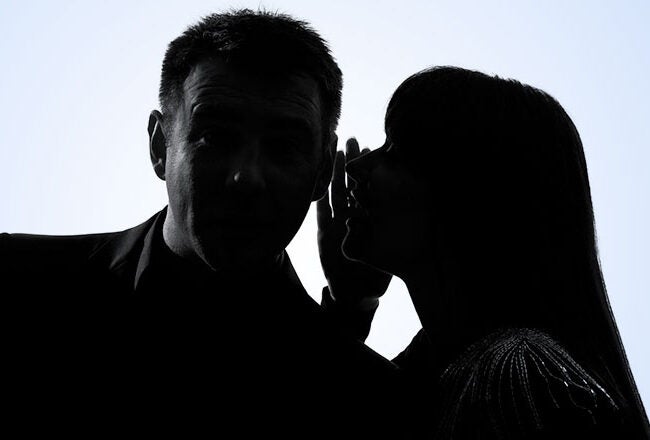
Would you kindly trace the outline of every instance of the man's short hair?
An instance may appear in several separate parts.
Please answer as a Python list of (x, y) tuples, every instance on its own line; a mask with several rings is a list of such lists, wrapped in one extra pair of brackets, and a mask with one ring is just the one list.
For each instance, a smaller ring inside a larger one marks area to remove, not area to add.
[(173, 113), (182, 93), (183, 83), (194, 65), (205, 58), (216, 56), (240, 66), (251, 67), (270, 75), (306, 74), (318, 82), (323, 107), (322, 115), (325, 126), (324, 135), (336, 129), (341, 107), (342, 74), (325, 41), (307, 23), (280, 13), (242, 9), (223, 13), (215, 13), (203, 18), (170, 43), (163, 61), (159, 97), (163, 114)]

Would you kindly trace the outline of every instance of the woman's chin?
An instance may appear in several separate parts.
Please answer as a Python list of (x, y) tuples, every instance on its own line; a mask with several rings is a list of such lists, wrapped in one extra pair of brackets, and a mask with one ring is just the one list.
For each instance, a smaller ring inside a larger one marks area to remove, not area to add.
[(348, 230), (343, 240), (341, 247), (343, 253), (346, 258), (363, 263), (385, 273), (396, 275), (398, 271), (401, 261), (395, 261), (393, 256), (403, 250), (398, 246), (391, 246), (391, 243), (384, 243), (383, 241), (374, 239), (378, 235), (366, 228), (363, 228), (356, 225), (352, 226), (348, 223)]
[(356, 237), (348, 233), (345, 238), (342, 245), (342, 250), (345, 257), (351, 260), (362, 263), (372, 268), (389, 274), (394, 274), (391, 270), (385, 267), (387, 265), (382, 263), (384, 259), (377, 256), (373, 251), (363, 244), (363, 240), (357, 240)]
[(361, 231), (348, 229), (348, 231), (342, 243), (342, 250), (345, 257), (351, 260), (369, 263), (368, 249), (366, 245), (366, 241)]
[(347, 233), (344, 238), (341, 248), (345, 257), (351, 260), (360, 262), (386, 273), (393, 273), (388, 269), (392, 266), (386, 257), (383, 241), (374, 239), (377, 235), (374, 230), (366, 221), (347, 221)]

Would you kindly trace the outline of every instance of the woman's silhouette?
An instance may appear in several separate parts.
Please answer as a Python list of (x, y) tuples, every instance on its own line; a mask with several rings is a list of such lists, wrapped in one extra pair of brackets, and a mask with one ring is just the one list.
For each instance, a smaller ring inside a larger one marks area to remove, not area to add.
[[(350, 219), (342, 250), (346, 256), (401, 278), (406, 284), (423, 327), (410, 346), (394, 361), (421, 381), (431, 380), (442, 387), (438, 399), (437, 434), (442, 438), (568, 438), (585, 435), (589, 438), (648, 438), (647, 420), (628, 364), (608, 300), (598, 258), (590, 190), (582, 144), (574, 124), (559, 103), (543, 91), (521, 83), (454, 67), (436, 67), (414, 74), (399, 86), (389, 103), (385, 121), (386, 141), (382, 147), (356, 158), (354, 140), (345, 170), (352, 181), (350, 203), (344, 209)], [(327, 271), (328, 255), (322, 255), (333, 298), (345, 304), (345, 289), (332, 287), (351, 282)], [(320, 202), (321, 236), (327, 236), (327, 200)], [(341, 199), (341, 183), (333, 189), (332, 200)], [(342, 218), (341, 204), (334, 206), (334, 220)], [(339, 180), (343, 156), (338, 156)], [(374, 295), (378, 296), (385, 290), (386, 282)]]

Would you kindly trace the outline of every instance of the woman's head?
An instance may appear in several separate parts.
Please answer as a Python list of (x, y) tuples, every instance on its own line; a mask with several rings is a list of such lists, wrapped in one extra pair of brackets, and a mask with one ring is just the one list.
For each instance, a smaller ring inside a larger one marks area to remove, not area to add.
[[(352, 193), (364, 209), (356, 209), (343, 247), (347, 255), (404, 278), (407, 283), (415, 270), (432, 279), (438, 307), (436, 330), (453, 329), (462, 334), (458, 340), (472, 340), (498, 327), (537, 327), (561, 341), (581, 361), (585, 361), (605, 383), (616, 385), (625, 397), (640, 405), (609, 305), (597, 255), (592, 204), (583, 147), (574, 123), (556, 100), (543, 91), (521, 83), (454, 67), (437, 67), (418, 72), (400, 84), (389, 103), (385, 121), (386, 144), (348, 164), (347, 171), (358, 187)], [(417, 310), (420, 299), (413, 297)]]
[(345, 249), (349, 255), (401, 276), (414, 267), (436, 264), (445, 267), (443, 271), (467, 288), (480, 286), (482, 291), (498, 288), (505, 295), (516, 295), (521, 291), (576, 288), (558, 284), (555, 279), (565, 272), (575, 270), (574, 263), (588, 259), (593, 245), (593, 219), (584, 155), (578, 132), (560, 105), (545, 92), (520, 83), (458, 68), (440, 67), (416, 73), (399, 86), (390, 101), (386, 117), (386, 142), (384, 146), (349, 164), (348, 172), (357, 183), (356, 196), (369, 215), (352, 221)]

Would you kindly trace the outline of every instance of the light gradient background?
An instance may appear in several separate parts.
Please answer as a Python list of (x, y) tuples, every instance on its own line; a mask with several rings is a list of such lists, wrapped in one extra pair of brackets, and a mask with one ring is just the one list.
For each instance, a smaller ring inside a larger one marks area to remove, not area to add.
[[(408, 75), (430, 65), (457, 65), (517, 79), (544, 89), (561, 102), (575, 122), (583, 140), (590, 173), (602, 264), (614, 311), (643, 400), (650, 399), (649, 298), (650, 199), (649, 156), (650, 1), (552, 1), (472, 2), (458, 1), (222, 1), (0, 1), (0, 201), (0, 231), (54, 234), (72, 234), (122, 230), (143, 222), (166, 204), (165, 184), (156, 178), (149, 164), (146, 127), (149, 111), (156, 108), (160, 66), (167, 43), (200, 17), (211, 12), (241, 6), (283, 11), (309, 21), (329, 42), (344, 74), (343, 112), (338, 133), (341, 140), (356, 135), (362, 146), (378, 147), (383, 141), (383, 117), (390, 94)], [(394, 280), (377, 314), (368, 344), (389, 358), (405, 347), (420, 326), (403, 284)], [(317, 257), (315, 213), (313, 209), (288, 250), (307, 290), (318, 300), (325, 281)]]

